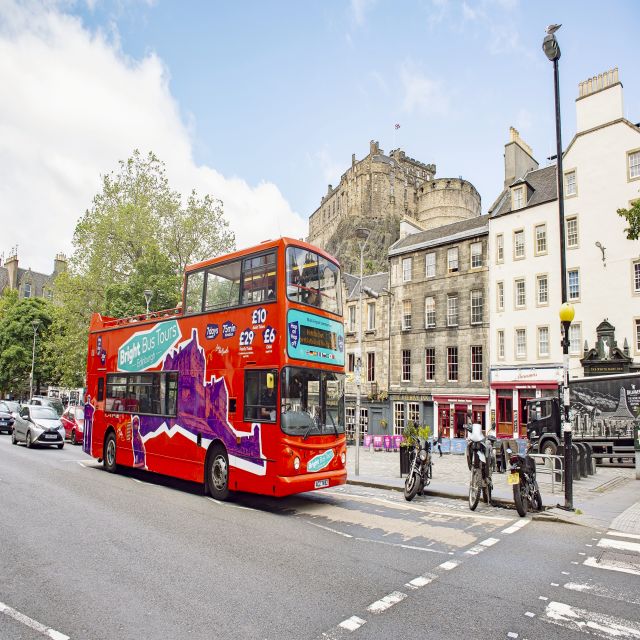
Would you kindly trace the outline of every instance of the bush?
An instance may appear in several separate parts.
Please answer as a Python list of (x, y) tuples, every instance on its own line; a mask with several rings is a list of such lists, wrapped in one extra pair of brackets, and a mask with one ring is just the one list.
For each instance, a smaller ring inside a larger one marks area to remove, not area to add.
[(427, 425), (416, 425), (413, 421), (409, 421), (406, 427), (404, 428), (402, 433), (403, 439), (401, 446), (411, 446), (419, 438), (429, 440), (431, 433), (431, 428)]

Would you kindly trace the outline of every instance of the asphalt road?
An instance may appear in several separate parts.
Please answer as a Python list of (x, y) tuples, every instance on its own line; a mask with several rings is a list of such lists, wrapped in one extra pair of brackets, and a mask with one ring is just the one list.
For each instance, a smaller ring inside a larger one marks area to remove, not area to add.
[[(463, 501), (420, 497), (407, 504), (400, 493), (349, 486), (277, 500), (244, 494), (225, 504), (203, 496), (202, 487), (132, 470), (111, 476), (77, 447), (31, 450), (10, 444), (10, 437), (0, 435), (0, 636), (3, 640), (53, 638), (63, 639), (230, 638), (286, 639), (427, 637), (434, 638), (569, 638), (581, 636), (594, 625), (576, 629), (574, 610), (584, 617), (595, 613), (596, 626), (607, 628), (612, 614), (640, 628), (636, 594), (638, 575), (583, 565), (590, 556), (618, 563), (623, 552), (628, 566), (635, 567), (634, 547), (610, 550), (597, 546), (607, 531), (520, 519), (514, 511), (480, 505), (474, 514)], [(633, 545), (640, 540), (618, 538)]]

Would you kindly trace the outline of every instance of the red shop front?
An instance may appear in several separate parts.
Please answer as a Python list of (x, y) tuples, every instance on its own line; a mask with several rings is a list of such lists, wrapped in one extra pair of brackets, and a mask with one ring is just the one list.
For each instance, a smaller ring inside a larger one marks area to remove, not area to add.
[(471, 412), (472, 422), (477, 422), (487, 429), (487, 420), (489, 396), (433, 396), (434, 406), (434, 415), (437, 415), (437, 434), (445, 438), (465, 438), (464, 426), (467, 422), (467, 415)]

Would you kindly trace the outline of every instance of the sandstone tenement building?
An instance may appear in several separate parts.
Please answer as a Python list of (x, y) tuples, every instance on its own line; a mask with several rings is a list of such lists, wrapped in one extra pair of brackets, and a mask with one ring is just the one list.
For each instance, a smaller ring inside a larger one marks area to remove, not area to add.
[(67, 268), (67, 261), (64, 254), (57, 254), (54, 259), (53, 272), (49, 274), (40, 273), (27, 269), (19, 268), (17, 252), (12, 252), (11, 256), (4, 261), (4, 265), (0, 265), (0, 295), (6, 290), (17, 290), (20, 298), (38, 297), (51, 298), (53, 294), (54, 279)]

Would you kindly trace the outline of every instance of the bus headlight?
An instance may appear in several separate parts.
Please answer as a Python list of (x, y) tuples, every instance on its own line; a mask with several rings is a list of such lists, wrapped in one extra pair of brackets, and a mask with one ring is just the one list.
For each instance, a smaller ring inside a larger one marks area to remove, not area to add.
[(345, 452), (342, 452), (341, 455), (341, 462), (343, 466), (345, 465), (346, 461), (346, 456)]
[(293, 464), (295, 470), (298, 470), (300, 466), (300, 461), (299, 457), (296, 456), (294, 459)]

